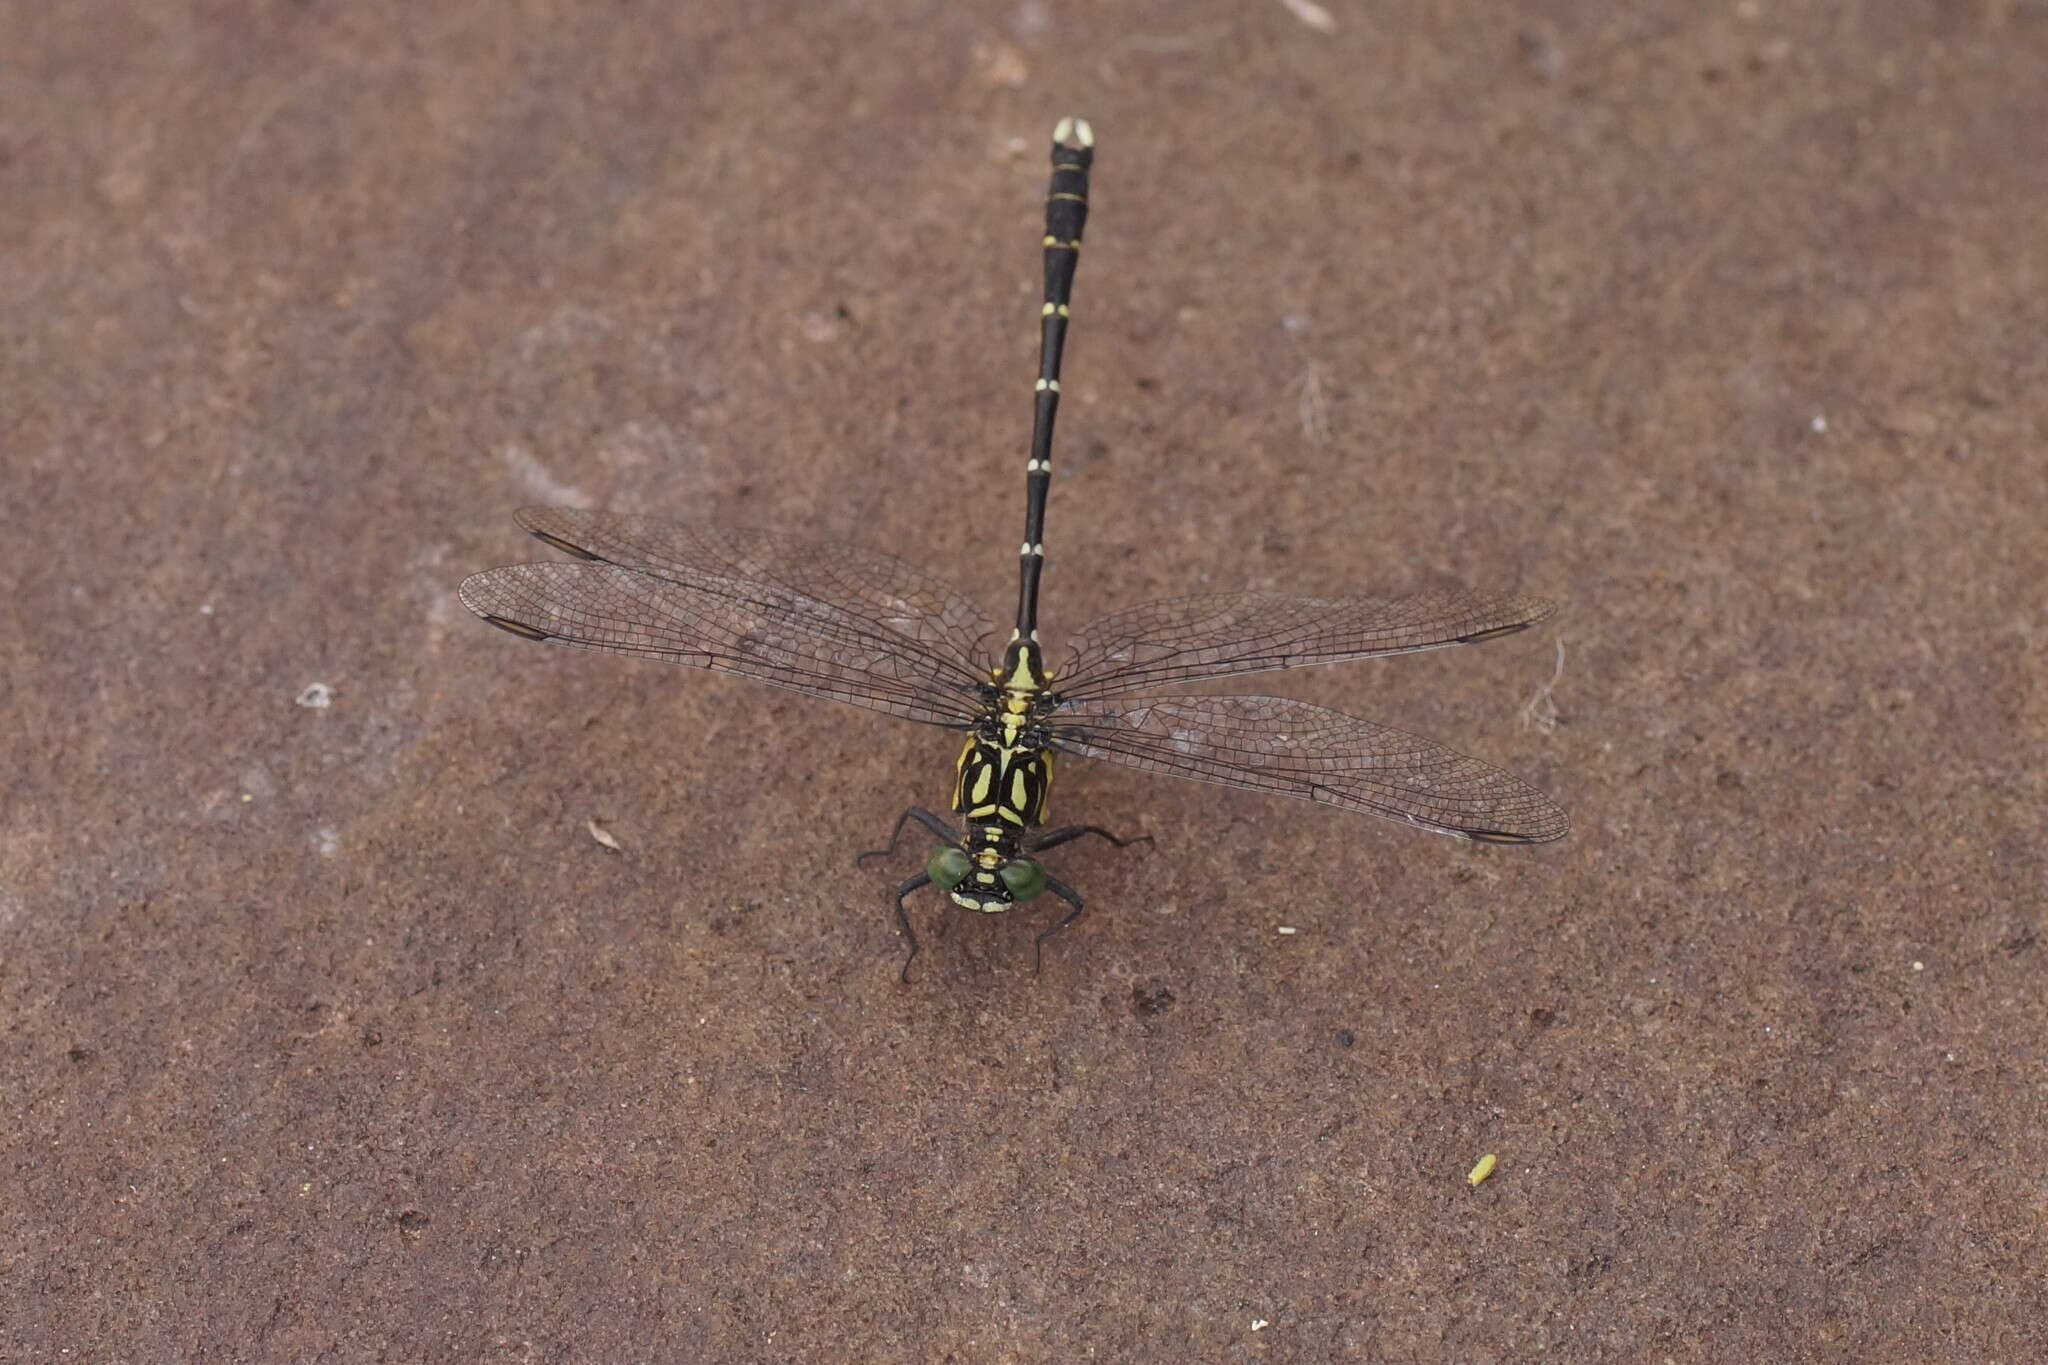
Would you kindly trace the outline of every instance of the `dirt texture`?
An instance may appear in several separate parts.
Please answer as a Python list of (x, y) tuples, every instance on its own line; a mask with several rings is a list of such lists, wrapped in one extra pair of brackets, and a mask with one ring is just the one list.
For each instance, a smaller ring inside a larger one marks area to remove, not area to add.
[[(2048, 3), (1104, 3), (7, 3), (0, 114), (0, 1359), (11, 1361), (2022, 1361), (2048, 1358), (2048, 993), (2043, 990), (2048, 624)], [(1330, 810), (1074, 760), (1061, 763), (1052, 815), (1154, 837), (1128, 852), (1083, 841), (1048, 857), (1091, 910), (1029, 970), (1045, 908), (974, 918), (914, 900), (926, 950), (907, 986), (888, 896), (923, 851), (855, 869), (906, 803), (944, 804), (957, 737), (722, 676), (527, 644), (475, 621), (453, 595), (467, 572), (546, 555), (510, 519), (521, 504), (583, 504), (891, 549), (1008, 613), (1021, 513), (1048, 131), (1062, 113), (1089, 115), (1099, 141), (1047, 534), (1046, 641), (1115, 606), (1204, 588), (1395, 594), (1461, 584), (1559, 597), (1553, 623), (1488, 645), (1252, 682), (1437, 738), (1521, 774), (1573, 812), (1571, 838), (1539, 849), (1477, 847)]]

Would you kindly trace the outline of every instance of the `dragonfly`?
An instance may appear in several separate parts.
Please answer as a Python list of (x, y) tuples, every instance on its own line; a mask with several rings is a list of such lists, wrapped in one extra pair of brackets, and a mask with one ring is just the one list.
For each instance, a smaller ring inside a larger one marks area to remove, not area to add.
[(1084, 899), (1033, 855), (1091, 835), (1123, 848), (1133, 842), (1092, 824), (1045, 828), (1056, 756), (1074, 755), (1236, 788), (1300, 798), (1481, 844), (1536, 844), (1564, 837), (1570, 820), (1553, 800), (1512, 774), (1420, 737), (1288, 697), (1183, 693), (1183, 687), (1258, 674), (1468, 644), (1520, 632), (1552, 615), (1554, 603), (1524, 594), (1443, 590), (1402, 597), (1301, 597), (1262, 592), (1200, 593), (1120, 609), (1081, 628), (1059, 666), (1048, 668), (1037, 629), (1045, 518), (1070, 300), (1087, 214), (1094, 136), (1088, 121), (1068, 117), (1054, 128), (1043, 244), (1044, 287), (1015, 624), (998, 656), (990, 646), (1001, 626), (977, 604), (939, 579), (889, 554), (770, 531), (685, 524), (599, 510), (528, 508), (517, 515), (527, 532), (569, 560), (517, 564), (476, 573), (461, 584), (460, 600), (487, 623), (528, 639), (724, 672), (966, 735), (955, 764), (951, 806), (959, 827), (920, 805), (901, 812), (887, 846), (861, 858), (890, 855), (912, 822), (939, 840), (922, 870), (895, 888), (895, 921), (908, 947), (903, 980), (920, 948), (906, 906), (913, 892), (935, 885), (963, 910), (998, 914), (1049, 892), (1068, 909), (1034, 938), (1035, 969), (1046, 942), (1082, 916)]

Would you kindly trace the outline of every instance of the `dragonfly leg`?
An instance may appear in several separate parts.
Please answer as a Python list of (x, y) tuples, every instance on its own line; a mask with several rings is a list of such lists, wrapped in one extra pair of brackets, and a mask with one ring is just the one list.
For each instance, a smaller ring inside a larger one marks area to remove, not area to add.
[(1072, 888), (1054, 878), (1047, 876), (1045, 884), (1047, 889), (1069, 904), (1072, 908), (1064, 917), (1037, 935), (1034, 941), (1034, 976), (1042, 970), (1042, 954), (1044, 942), (1068, 927), (1082, 915), (1084, 907), (1082, 901)]
[(862, 866), (868, 858), (892, 856), (905, 826), (913, 818), (945, 842), (957, 845), (962, 837), (937, 816), (925, 808), (913, 806), (907, 809), (899, 816), (886, 849), (866, 851), (856, 856), (856, 866)]
[(920, 873), (905, 881), (897, 890), (895, 904), (895, 912), (898, 925), (909, 945), (909, 952), (904, 960), (899, 978), (902, 983), (908, 984), (910, 967), (921, 948), (910, 922), (904, 900), (910, 893), (931, 883), (930, 875)]
[(1088, 835), (1095, 835), (1103, 838), (1116, 847), (1123, 848), (1142, 843), (1153, 843), (1152, 835), (1143, 835), (1124, 839), (1101, 827), (1090, 825), (1073, 825), (1051, 830), (1036, 837), (1031, 844), (1031, 851), (1036, 852), (1060, 845)]

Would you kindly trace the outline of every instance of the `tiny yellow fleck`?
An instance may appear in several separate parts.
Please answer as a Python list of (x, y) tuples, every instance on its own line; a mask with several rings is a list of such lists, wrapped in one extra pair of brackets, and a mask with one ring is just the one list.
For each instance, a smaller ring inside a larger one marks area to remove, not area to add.
[(1488, 1153), (1482, 1156), (1467, 1176), (1468, 1185), (1477, 1187), (1492, 1175), (1497, 1165), (1497, 1154)]

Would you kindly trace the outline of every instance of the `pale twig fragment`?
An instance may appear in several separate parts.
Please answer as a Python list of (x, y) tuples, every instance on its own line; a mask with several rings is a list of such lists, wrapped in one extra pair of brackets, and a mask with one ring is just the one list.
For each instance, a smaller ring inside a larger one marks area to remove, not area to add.
[(1286, 8), (1302, 23), (1320, 33), (1333, 33), (1336, 29), (1336, 22), (1328, 10), (1313, 0), (1281, 0)]

